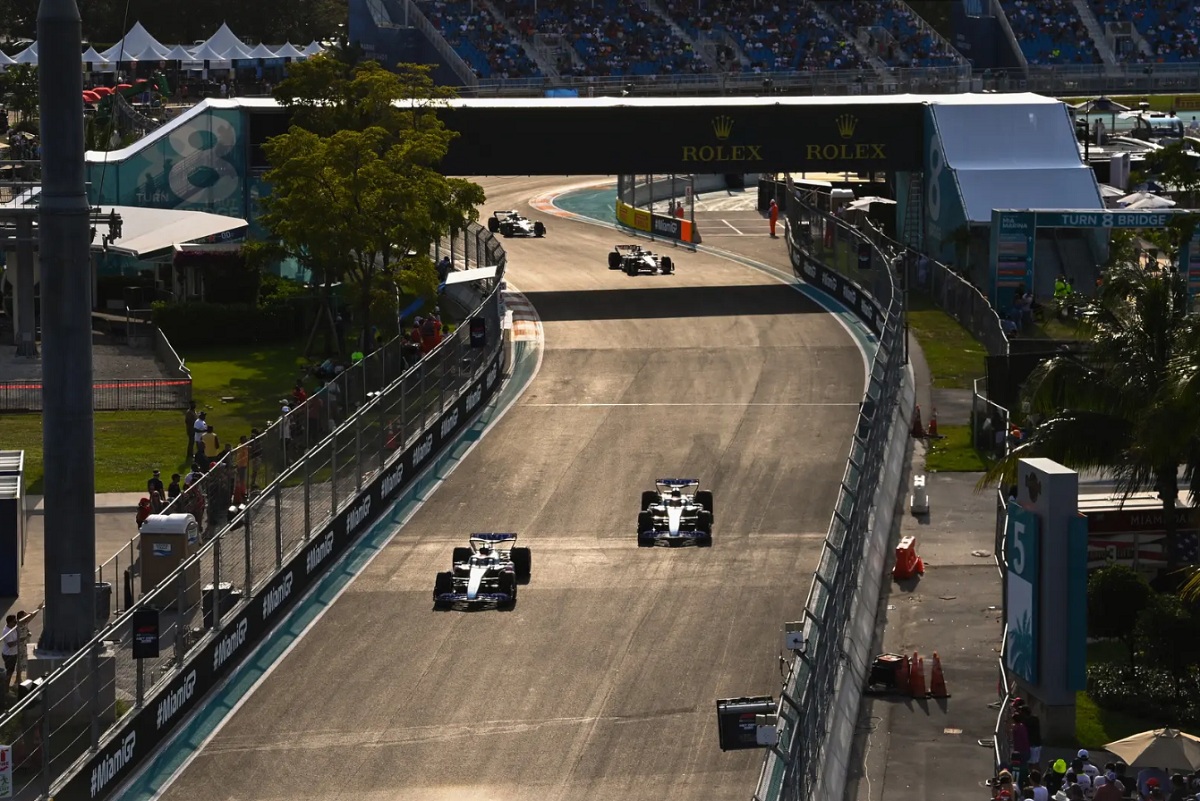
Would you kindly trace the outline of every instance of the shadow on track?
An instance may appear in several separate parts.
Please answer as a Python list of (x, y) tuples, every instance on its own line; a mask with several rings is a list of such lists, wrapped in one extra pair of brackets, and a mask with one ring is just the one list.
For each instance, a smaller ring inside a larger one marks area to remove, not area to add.
[(616, 289), (526, 292), (525, 297), (534, 305), (542, 322), (632, 319), (667, 319), (715, 316), (749, 316), (792, 315), (800, 313), (825, 313), (818, 305), (783, 284), (689, 287), (672, 286), (675, 276), (644, 276), (629, 277), (630, 289)]

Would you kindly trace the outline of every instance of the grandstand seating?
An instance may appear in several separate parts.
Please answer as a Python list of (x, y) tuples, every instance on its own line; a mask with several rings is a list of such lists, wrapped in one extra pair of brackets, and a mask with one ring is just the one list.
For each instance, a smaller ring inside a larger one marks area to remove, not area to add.
[(473, 3), (468, 0), (417, 0), (419, 8), (455, 50), (475, 71), (480, 78), (537, 77), (541, 74), (539, 68), (526, 54), (522, 47), (482, 4)]
[(697, 40), (719, 39), (726, 33), (738, 44), (750, 62), (750, 69), (763, 72), (777, 71), (858, 68), (866, 66), (856, 49), (841, 32), (831, 27), (808, 3), (777, 0), (754, 4), (705, 0), (699, 13), (695, 0), (664, 0), (663, 5), (680, 27)]
[(618, 0), (538, 0), (536, 13), (533, 0), (496, 0), (496, 7), (527, 36), (539, 33), (560, 35), (570, 40), (584, 65), (582, 74), (599, 76), (695, 74), (708, 71), (708, 65), (693, 49), (690, 42), (682, 38), (659, 16), (638, 1)]
[(1076, 64), (1094, 64), (1103, 63), (1093, 41), (1070, 0), (1001, 0), (1001, 4), (1029, 65)]
[(825, 4), (826, 11), (852, 36), (858, 35), (865, 29), (868, 36), (868, 49), (892, 67), (937, 67), (956, 66), (963, 63), (962, 57), (941, 39), (922, 30), (918, 16), (908, 5), (897, 0), (843, 0), (843, 2)]
[(1136, 59), (1164, 63), (1192, 62), (1200, 58), (1200, 38), (1198, 34), (1200, 21), (1195, 0), (1090, 0), (1091, 7), (1101, 22), (1131, 22), (1150, 45), (1153, 54), (1149, 59), (1137, 52)]

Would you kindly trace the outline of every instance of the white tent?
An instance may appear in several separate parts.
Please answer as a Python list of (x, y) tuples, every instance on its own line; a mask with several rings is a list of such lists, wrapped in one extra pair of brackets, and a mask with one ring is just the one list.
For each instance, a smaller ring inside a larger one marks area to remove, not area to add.
[[(247, 51), (246, 45), (232, 31), (225, 22), (204, 44), (205, 47), (211, 47), (213, 51), (223, 55), (232, 50)], [(230, 58), (243, 58), (249, 56), (235, 55), (222, 58), (222, 60), (230, 60)]]
[(101, 65), (109, 63), (109, 59), (106, 58), (92, 47), (90, 47), (82, 54), (82, 62), (89, 65)]
[(243, 45), (234, 45), (224, 50), (224, 60), (227, 61), (252, 59), (249, 50)]
[(37, 47), (36, 42), (27, 48), (19, 53), (14, 59), (14, 63), (19, 64), (31, 65), (35, 66), (38, 62)]
[(275, 57), (280, 58), (302, 59), (306, 57), (304, 52), (289, 42), (276, 50)]
[(207, 43), (190, 52), (192, 60), (200, 62), (204, 61), (215, 62), (224, 62), (229, 60), (225, 56), (224, 51), (218, 51)]
[(0, 67), (10, 66), (17, 63), (14, 59), (1, 51), (0, 52)]
[(306, 57), (317, 55), (323, 52), (324, 50), (320, 43), (314, 40), (308, 46), (304, 48), (303, 52)]
[(1145, 192), (1135, 192), (1119, 199), (1117, 203), (1120, 207), (1132, 209), (1158, 209), (1174, 207), (1177, 204), (1172, 200)]
[(256, 59), (272, 59), (277, 57), (275, 52), (265, 45), (260, 43), (248, 51), (249, 57)]
[(168, 52), (166, 60), (172, 61), (189, 62), (195, 61), (192, 52), (180, 45), (177, 45)]
[(159, 42), (138, 22), (130, 30), (123, 39), (102, 53), (103, 56), (111, 61), (119, 61), (134, 60), (135, 56), (143, 60), (166, 60), (169, 49)]

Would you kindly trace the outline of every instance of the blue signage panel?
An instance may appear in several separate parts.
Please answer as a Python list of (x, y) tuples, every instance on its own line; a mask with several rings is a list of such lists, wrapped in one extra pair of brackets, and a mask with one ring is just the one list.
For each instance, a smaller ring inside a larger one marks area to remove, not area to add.
[(1016, 211), (993, 211), (992, 234), (993, 304), (999, 309), (1010, 303), (1017, 288), (1023, 286), (1029, 290), (1033, 289), (1036, 218), (1034, 212)]
[(1189, 308), (1194, 313), (1200, 310), (1200, 268), (1200, 227), (1198, 227), (1188, 245), (1180, 249), (1180, 269), (1187, 279), (1187, 288), (1189, 300)]
[(1037, 515), (1014, 503), (1009, 503), (1006, 538), (1007, 586), (1007, 642), (1004, 656), (1006, 665), (1013, 673), (1031, 685), (1038, 684), (1039, 655), (1038, 650), (1039, 627), (1040, 521)]

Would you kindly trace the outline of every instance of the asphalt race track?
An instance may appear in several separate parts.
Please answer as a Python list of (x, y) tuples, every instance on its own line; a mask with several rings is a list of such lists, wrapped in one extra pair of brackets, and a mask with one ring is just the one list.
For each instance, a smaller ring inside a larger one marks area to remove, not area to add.
[[(835, 499), (863, 386), (863, 359), (842, 325), (794, 290), (744, 266), (701, 253), (674, 252), (677, 275), (632, 277), (606, 269), (606, 253), (626, 235), (582, 223), (548, 218), (545, 240), (507, 240), (510, 282), (527, 295), (544, 321), (546, 353), (541, 370), (523, 397), (162, 795), (173, 801), (339, 799), (403, 801), (750, 799), (763, 760), (761, 751), (720, 752), (713, 703), (718, 697), (778, 693), (782, 622), (799, 617)], [(512, 612), (433, 612), (433, 578), (471, 531), (516, 531), (533, 552), (532, 579)], [(663, 475), (699, 478), (715, 492), (715, 543), (711, 549), (638, 549), (634, 534), (640, 492)], [(486, 179), (490, 209), (515, 208), (539, 218), (525, 201), (575, 178)]]

